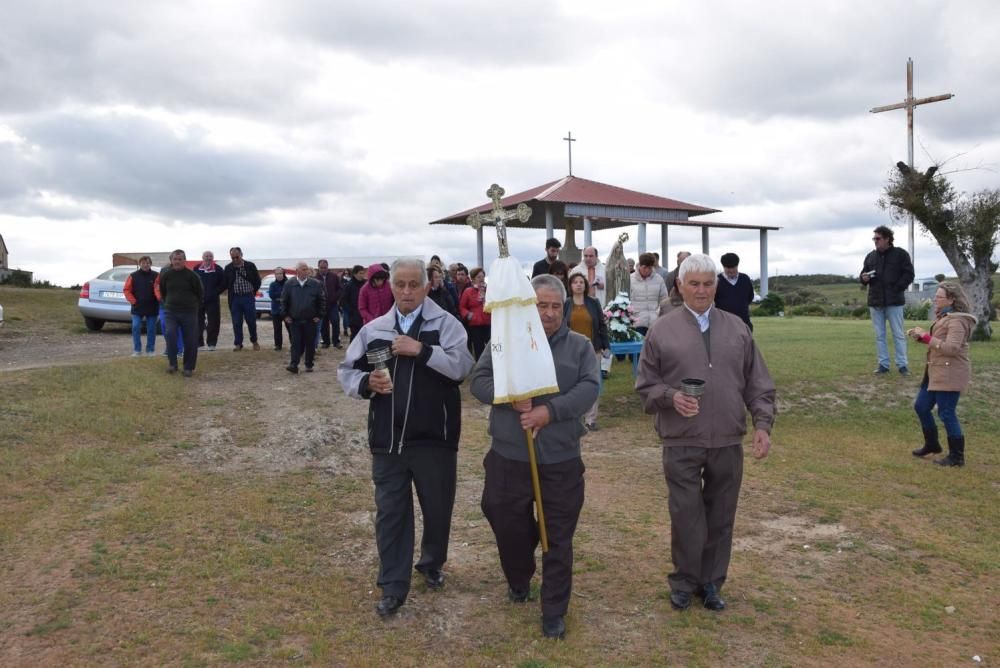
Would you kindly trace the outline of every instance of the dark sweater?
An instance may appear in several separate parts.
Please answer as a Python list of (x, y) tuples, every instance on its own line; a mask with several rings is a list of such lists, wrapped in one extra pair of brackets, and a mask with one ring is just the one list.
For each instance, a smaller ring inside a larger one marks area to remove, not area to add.
[(717, 276), (717, 289), (715, 299), (715, 306), (737, 316), (744, 321), (751, 330), (753, 329), (749, 314), (749, 305), (753, 302), (754, 296), (753, 283), (747, 274), (739, 273), (736, 285), (731, 285), (722, 273)]
[(159, 292), (164, 309), (168, 311), (178, 312), (185, 311), (197, 311), (202, 303), (203, 287), (201, 280), (194, 271), (185, 267), (179, 270), (175, 270), (168, 266), (161, 270), (157, 279)]
[(211, 270), (204, 270), (201, 265), (193, 269), (202, 282), (204, 291), (203, 298), (204, 303), (208, 304), (219, 301), (220, 296), (226, 289), (226, 279), (223, 268), (217, 264), (213, 262)]

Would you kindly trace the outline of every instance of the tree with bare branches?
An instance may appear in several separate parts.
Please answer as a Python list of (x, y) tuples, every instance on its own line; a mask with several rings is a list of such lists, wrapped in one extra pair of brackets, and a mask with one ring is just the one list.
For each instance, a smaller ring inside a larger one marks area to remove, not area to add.
[(957, 193), (947, 179), (938, 172), (938, 165), (932, 166), (924, 173), (911, 169), (905, 162), (898, 162), (885, 187), (883, 196), (878, 202), (880, 208), (889, 210), (895, 219), (911, 213), (925, 230), (934, 237), (954, 269), (969, 298), (978, 323), (972, 336), (973, 340), (990, 340), (993, 288), (992, 277), (999, 267), (993, 256), (1000, 238), (1000, 189), (986, 189), (971, 194)]

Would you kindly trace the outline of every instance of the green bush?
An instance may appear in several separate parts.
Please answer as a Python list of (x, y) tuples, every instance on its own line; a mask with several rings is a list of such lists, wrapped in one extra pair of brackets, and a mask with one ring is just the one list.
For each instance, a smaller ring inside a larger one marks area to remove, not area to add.
[(767, 296), (763, 298), (754, 311), (754, 315), (765, 316), (774, 316), (785, 310), (785, 302), (781, 295), (774, 291), (770, 291)]
[(865, 306), (856, 306), (852, 311), (852, 317), (863, 319), (870, 319), (870, 312), (869, 307)]
[(830, 317), (847, 318), (851, 318), (858, 319), (867, 318), (869, 314), (867, 307), (863, 307), (848, 305), (828, 306), (826, 310), (826, 315)]
[(826, 307), (820, 304), (811, 303), (813, 304), (803, 304), (791, 307), (788, 314), (794, 316), (823, 316), (827, 315)]
[(787, 306), (793, 306), (813, 304), (825, 304), (829, 302), (827, 298), (817, 291), (805, 288), (798, 288), (790, 291), (782, 291), (782, 295)]
[(904, 318), (911, 320), (928, 320), (931, 304), (930, 300), (923, 300), (916, 304), (907, 304), (904, 308)]

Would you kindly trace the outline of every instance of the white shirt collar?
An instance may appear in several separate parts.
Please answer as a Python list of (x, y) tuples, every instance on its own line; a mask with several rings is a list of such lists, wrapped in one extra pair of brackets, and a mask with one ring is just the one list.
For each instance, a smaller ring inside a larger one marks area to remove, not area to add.
[(702, 314), (698, 314), (685, 303), (684, 306), (695, 318), (698, 323), (701, 332), (703, 333), (709, 329), (710, 317), (710, 313), (712, 308), (712, 304)]
[(405, 333), (409, 330), (417, 316), (422, 312), (423, 303), (421, 302), (413, 311), (408, 314), (404, 315), (400, 312), (397, 306), (394, 306), (398, 323), (401, 331)]

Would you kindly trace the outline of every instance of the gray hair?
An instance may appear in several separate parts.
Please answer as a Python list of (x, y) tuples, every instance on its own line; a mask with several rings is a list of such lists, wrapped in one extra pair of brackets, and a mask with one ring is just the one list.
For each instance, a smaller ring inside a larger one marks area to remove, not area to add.
[(710, 273), (714, 275), (718, 274), (718, 269), (713, 259), (707, 255), (698, 253), (689, 256), (681, 263), (678, 274), (678, 278), (682, 283), (687, 273)]
[(184, 250), (180, 249), (176, 249), (169, 254), (169, 259), (171, 260), (176, 256), (182, 256), (186, 259), (186, 254)]
[(398, 258), (392, 264), (390, 268), (390, 283), (393, 283), (397, 270), (401, 268), (417, 268), (421, 287), (427, 284), (427, 275), (425, 262), (421, 259), (417, 258)]
[(531, 284), (536, 293), (539, 288), (545, 288), (553, 290), (557, 292), (561, 295), (561, 301), (565, 301), (567, 297), (566, 289), (562, 281), (556, 276), (549, 274), (541, 274), (531, 279)]

